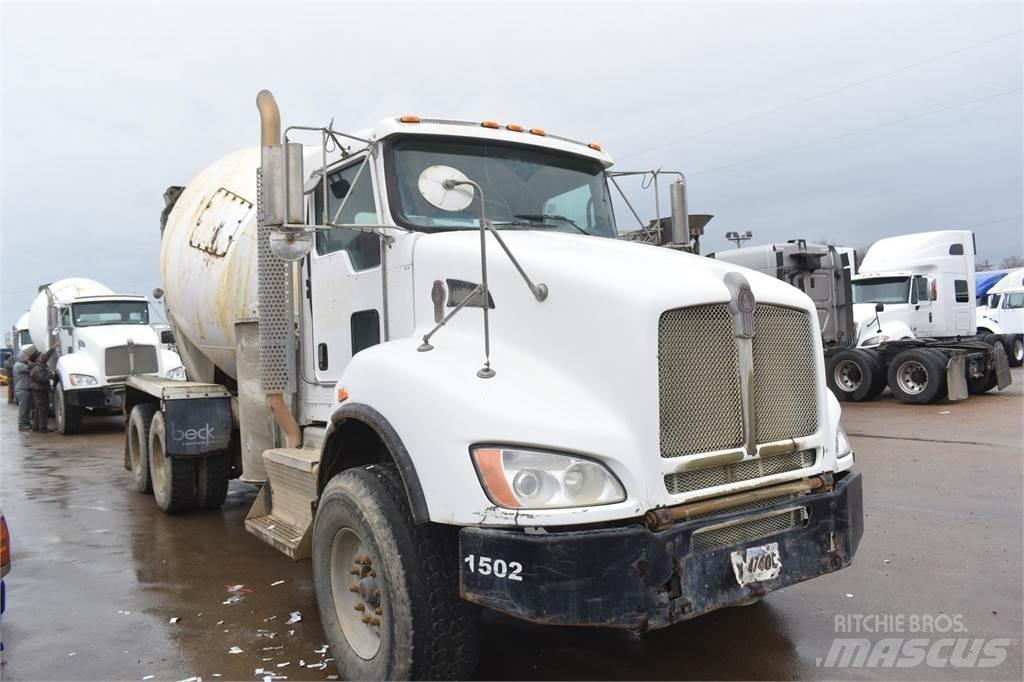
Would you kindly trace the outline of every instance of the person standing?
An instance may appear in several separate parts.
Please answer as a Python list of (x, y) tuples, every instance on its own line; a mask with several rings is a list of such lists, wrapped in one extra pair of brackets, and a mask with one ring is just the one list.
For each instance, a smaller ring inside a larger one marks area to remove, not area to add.
[(13, 351), (4, 362), (3, 370), (7, 378), (7, 400), (8, 404), (15, 403), (13, 373), (13, 366), (15, 362), (15, 357)]
[(32, 425), (30, 418), (33, 400), (31, 388), (30, 371), (31, 367), (28, 354), (23, 352), (13, 367), (15, 397), (18, 407), (18, 431), (29, 431)]
[(49, 399), (51, 387), (51, 378), (52, 374), (47, 363), (54, 350), (52, 349), (44, 354), (37, 353), (30, 371), (30, 381), (33, 399), (32, 430), (38, 432), (49, 432), (48, 424), (49, 418)]

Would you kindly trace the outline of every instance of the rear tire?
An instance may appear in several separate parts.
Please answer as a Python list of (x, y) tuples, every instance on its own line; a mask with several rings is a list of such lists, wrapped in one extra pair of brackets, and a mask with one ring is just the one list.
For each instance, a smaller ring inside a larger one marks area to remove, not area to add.
[(915, 348), (902, 351), (895, 356), (889, 366), (887, 379), (889, 387), (895, 397), (903, 403), (914, 404), (924, 404), (936, 401), (943, 397), (946, 383), (945, 376), (945, 364), (935, 353), (923, 348)]
[(197, 494), (197, 501), (200, 509), (219, 509), (223, 504), (226, 498), (229, 484), (229, 462), (226, 454), (204, 456), (198, 463)]
[(827, 363), (827, 382), (829, 387), (840, 401), (849, 401), (858, 402), (875, 398), (884, 390), (885, 384), (881, 363), (874, 353), (861, 349), (843, 349), (830, 356)]
[(151, 422), (149, 444), (149, 466), (153, 492), (158, 507), (166, 513), (173, 514), (191, 510), (197, 506), (196, 461), (190, 458), (170, 457), (166, 455), (166, 447), (165, 424), (163, 414), (157, 411)]
[(150, 475), (149, 456), (150, 427), (158, 406), (154, 403), (143, 403), (133, 407), (129, 416), (127, 437), (129, 452), (129, 460), (135, 489), (142, 493), (152, 493), (152, 483)]
[(410, 515), (402, 481), (393, 465), (372, 465), (338, 473), (325, 488), (316, 513), (312, 544), (314, 583), (323, 627), (341, 679), (465, 679), (475, 668), (479, 638), (476, 608), (458, 597), (459, 554), (455, 529), (432, 524), (415, 525)]
[(54, 405), (56, 428), (61, 435), (70, 435), (80, 432), (81, 424), (84, 409), (78, 406), (71, 405), (61, 383), (57, 383), (53, 399)]
[(1006, 334), (1002, 335), (1004, 348), (1007, 352), (1008, 364), (1012, 367), (1020, 367), (1024, 362), (1024, 337), (1020, 334)]

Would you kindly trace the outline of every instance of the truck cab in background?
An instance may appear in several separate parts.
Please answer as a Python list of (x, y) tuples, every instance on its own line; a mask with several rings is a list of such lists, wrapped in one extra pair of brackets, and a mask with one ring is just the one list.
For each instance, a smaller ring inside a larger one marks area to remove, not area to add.
[(1024, 292), (1024, 268), (1010, 271), (987, 291), (983, 304), (977, 308), (978, 334), (999, 335), (1007, 349), (1011, 366), (1018, 366), (1024, 363)]
[(53, 408), (58, 433), (75, 434), (80, 428), (83, 416), (89, 413), (106, 414), (120, 412), (123, 404), (125, 380), (131, 375), (149, 374), (185, 380), (184, 368), (177, 354), (160, 347), (158, 335), (149, 325), (149, 302), (145, 296), (116, 294), (98, 282), (82, 278), (67, 278), (41, 287), (29, 313), (29, 328), (35, 347), (41, 351), (55, 349), (50, 363), (54, 373)]
[[(917, 337), (940, 338), (975, 335), (975, 253), (974, 234), (969, 231), (945, 230), (904, 235), (882, 239), (872, 244), (863, 258), (858, 274), (852, 278), (855, 323), (860, 347), (872, 347), (886, 341)], [(882, 311), (875, 311), (878, 304), (883, 306)]]

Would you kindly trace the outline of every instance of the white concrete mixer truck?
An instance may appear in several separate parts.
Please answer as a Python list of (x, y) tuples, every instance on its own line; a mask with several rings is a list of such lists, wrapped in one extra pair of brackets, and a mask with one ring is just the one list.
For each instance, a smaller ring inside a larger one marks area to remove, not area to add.
[(51, 361), (54, 372), (53, 408), (58, 433), (67, 435), (78, 432), (84, 415), (120, 413), (122, 407), (126, 377), (137, 374), (150, 374), (177, 380), (185, 380), (184, 368), (178, 355), (161, 347), (156, 333), (149, 325), (149, 302), (145, 296), (116, 294), (106, 286), (87, 278), (66, 278), (40, 287), (28, 314), (28, 325), (33, 345), (42, 352), (55, 348)]
[[(817, 316), (807, 295), (766, 275), (670, 249), (619, 240), (610, 201), (610, 157), (601, 147), (520, 125), (401, 116), (351, 136), (328, 128), (289, 127), (282, 137), (277, 106), (266, 91), (259, 95), (263, 146), (235, 153), (206, 168), (188, 186), (167, 191), (162, 234), (163, 301), (191, 382), (130, 376), (124, 405), (129, 419), (125, 464), (140, 491), (150, 490), (168, 513), (221, 505), (231, 476), (261, 486), (245, 524), (249, 531), (294, 559), (310, 557), (323, 628), (344, 679), (460, 678), (473, 672), (480, 606), (538, 623), (637, 629), (661, 628), (727, 606), (751, 603), (771, 591), (841, 569), (851, 563), (862, 534), (862, 488), (836, 400), (826, 388)], [(672, 186), (672, 235), (686, 232), (685, 197), (679, 182)], [(320, 144), (304, 147), (288, 138), (312, 134)]]

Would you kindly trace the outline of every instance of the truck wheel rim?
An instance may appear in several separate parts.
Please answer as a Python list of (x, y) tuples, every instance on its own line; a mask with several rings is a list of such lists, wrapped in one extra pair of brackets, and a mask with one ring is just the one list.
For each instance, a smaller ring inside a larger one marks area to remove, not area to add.
[(901, 390), (906, 394), (915, 395), (919, 394), (927, 387), (929, 378), (927, 370), (920, 362), (913, 360), (907, 360), (899, 366), (897, 374), (897, 382)]
[(1013, 354), (1015, 361), (1019, 362), (1024, 360), (1024, 342), (1021, 338), (1014, 339), (1013, 348)]
[(379, 651), (381, 644), (381, 622), (383, 615), (382, 585), (378, 579), (371, 555), (361, 537), (353, 529), (343, 528), (335, 535), (331, 551), (331, 579), (333, 600), (339, 623), (348, 644), (357, 655), (366, 660), (372, 659)]
[(151, 470), (151, 475), (153, 483), (154, 493), (158, 495), (162, 494), (165, 488), (167, 477), (167, 463), (162, 444), (158, 438), (154, 438), (151, 447), (152, 461)]
[(844, 360), (837, 364), (834, 370), (834, 378), (836, 385), (846, 392), (855, 392), (861, 385), (863, 378), (859, 365), (855, 362), (851, 360)]

